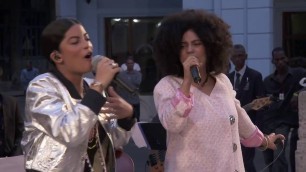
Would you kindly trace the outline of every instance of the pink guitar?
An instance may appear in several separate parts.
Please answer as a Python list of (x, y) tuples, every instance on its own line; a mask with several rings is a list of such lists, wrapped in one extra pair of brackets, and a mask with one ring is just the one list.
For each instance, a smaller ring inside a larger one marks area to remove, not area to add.
[(116, 172), (134, 172), (135, 170), (134, 163), (131, 157), (126, 153), (121, 150), (116, 150)]

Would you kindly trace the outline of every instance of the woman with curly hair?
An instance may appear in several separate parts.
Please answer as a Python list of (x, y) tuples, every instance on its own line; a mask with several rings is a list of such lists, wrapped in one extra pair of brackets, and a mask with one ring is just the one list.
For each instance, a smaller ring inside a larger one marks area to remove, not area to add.
[[(230, 81), (223, 73), (228, 63), (229, 51), (232, 47), (231, 35), (227, 24), (215, 15), (201, 10), (187, 10), (168, 16), (163, 20), (155, 38), (154, 45), (154, 49), (156, 61), (163, 77), (156, 86), (154, 90), (154, 99), (160, 120), (162, 124), (167, 131), (167, 149), (165, 161), (165, 171), (218, 171), (222, 172), (227, 171), (244, 171), (240, 142), (247, 147), (259, 147), (263, 149), (276, 149), (275, 143), (276, 139), (286, 139), (281, 135), (272, 133), (266, 136), (252, 123), (245, 110), (240, 106), (240, 102), (235, 97), (235, 92)], [(191, 71), (192, 68), (196, 68), (201, 78), (195, 82)]]

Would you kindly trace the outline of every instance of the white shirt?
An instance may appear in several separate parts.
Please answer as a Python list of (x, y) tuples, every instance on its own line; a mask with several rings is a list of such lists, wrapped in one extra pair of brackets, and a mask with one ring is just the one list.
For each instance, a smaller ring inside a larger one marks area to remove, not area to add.
[(239, 73), (240, 75), (240, 82), (244, 74), (246, 69), (246, 65), (244, 65), (242, 69), (238, 71), (235, 70), (234, 81), (235, 84), (236, 82), (237, 77), (236, 74)]
[[(139, 64), (135, 62), (134, 65), (133, 69), (139, 72), (141, 71), (140, 65)], [(127, 70), (127, 67), (125, 63), (124, 62), (121, 66), (121, 70), (123, 71)]]

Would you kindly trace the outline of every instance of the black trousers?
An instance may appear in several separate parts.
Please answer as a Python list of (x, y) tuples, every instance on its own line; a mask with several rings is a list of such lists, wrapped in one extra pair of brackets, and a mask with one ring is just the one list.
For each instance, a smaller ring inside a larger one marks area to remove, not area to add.
[[(270, 164), (278, 155), (280, 155), (277, 159), (273, 164), (269, 166), (269, 172), (288, 172), (288, 163), (285, 154), (286, 147), (288, 144), (289, 139), (286, 139), (284, 145), (283, 152), (281, 148), (279, 148), (274, 151), (270, 149), (267, 150), (263, 152), (264, 158), (266, 165)], [(291, 142), (290, 147), (290, 157), (289, 157), (291, 164), (291, 166), (295, 167), (295, 157), (293, 152), (296, 150), (296, 144), (297, 140), (296, 138), (292, 139), (292, 136), (290, 142)], [(286, 137), (284, 138), (288, 138), (290, 130), (291, 127), (287, 125), (281, 125), (273, 131), (271, 132), (275, 132), (277, 134), (282, 134)]]
[(294, 172), (295, 172), (295, 152), (297, 148), (297, 142), (299, 138), (298, 137), (298, 128), (294, 128), (291, 133), (290, 146), (290, 157), (291, 171)]
[(245, 166), (245, 170), (248, 172), (256, 172), (256, 168), (255, 168), (254, 164), (253, 160), (254, 162), (255, 152), (255, 148), (243, 147), (245, 146), (241, 145), (242, 152), (244, 165)]

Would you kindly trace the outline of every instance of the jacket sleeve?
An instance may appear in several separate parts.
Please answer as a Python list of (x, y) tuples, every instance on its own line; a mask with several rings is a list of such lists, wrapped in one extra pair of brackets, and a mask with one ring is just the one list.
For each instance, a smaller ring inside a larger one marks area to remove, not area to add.
[[(161, 80), (156, 86), (154, 90), (154, 100), (155, 104), (158, 114), (160, 120), (162, 124), (165, 129), (170, 131), (171, 132), (179, 133), (180, 132), (186, 127), (188, 119), (187, 117), (192, 105), (191, 101), (186, 101), (185, 102), (183, 98), (179, 98), (178, 93), (179, 95), (178, 88), (180, 86), (175, 87), (171, 82), (169, 77), (166, 77)], [(177, 101), (174, 100), (179, 100)]]
[[(120, 148), (128, 143), (131, 136), (131, 130), (127, 130), (123, 128), (118, 125), (118, 120), (115, 121), (117, 121), (113, 126), (112, 131), (113, 129), (112, 134), (112, 138), (114, 145), (115, 149), (116, 149)], [(134, 118), (130, 119), (134, 122), (130, 122), (134, 124), (136, 123), (136, 119)]]
[[(92, 109), (82, 101), (83, 104), (78, 100), (72, 98), (67, 90), (56, 78), (48, 77), (38, 77), (30, 83), (27, 92), (25, 114), (26, 112), (26, 120), (25, 125), (28, 130), (37, 130), (45, 134), (63, 144), (71, 146), (75, 146), (83, 142), (88, 138), (89, 131), (93, 127), (97, 120), (96, 113), (93, 111), (98, 111), (104, 103), (106, 98), (99, 100), (104, 102), (95, 102), (98, 104), (103, 104), (98, 108)], [(90, 99), (85, 97), (90, 96), (87, 93), (83, 99)], [(97, 101), (97, 99), (93, 101)]]
[(131, 127), (135, 124), (136, 120), (135, 118), (131, 118), (129, 122), (129, 128), (122, 128), (118, 123), (119, 120), (115, 119), (108, 119), (107, 115), (103, 113), (98, 114), (99, 122), (100, 122), (104, 129), (109, 135), (110, 136), (115, 149), (120, 148), (128, 143), (129, 140), (131, 136)]
[(221, 74), (221, 78), (228, 89), (234, 101), (235, 107), (237, 111), (238, 115), (238, 128), (240, 139), (243, 140), (248, 138), (252, 136), (253, 134), (257, 129), (257, 128), (252, 122), (245, 110), (242, 108), (239, 100), (235, 98), (236, 94), (230, 81), (225, 75)]

